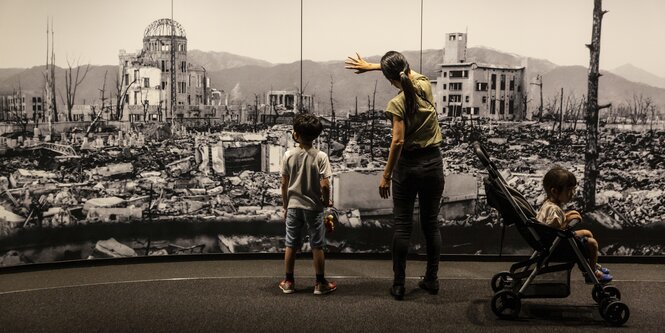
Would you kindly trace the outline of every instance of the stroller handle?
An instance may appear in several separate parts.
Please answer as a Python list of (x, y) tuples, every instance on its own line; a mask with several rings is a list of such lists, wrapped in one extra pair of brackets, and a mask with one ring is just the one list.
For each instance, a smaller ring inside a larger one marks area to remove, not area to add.
[(481, 162), (486, 168), (490, 166), (490, 163), (489, 156), (486, 151), (484, 147), (478, 141), (474, 141), (476, 142), (473, 142), (474, 151), (477, 156), (480, 160)]

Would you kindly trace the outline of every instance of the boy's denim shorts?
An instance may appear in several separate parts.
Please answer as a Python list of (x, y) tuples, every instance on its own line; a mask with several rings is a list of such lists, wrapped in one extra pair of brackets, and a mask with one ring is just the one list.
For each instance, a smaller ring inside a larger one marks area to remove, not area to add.
[(302, 230), (306, 223), (309, 235), (309, 242), (312, 248), (322, 248), (325, 244), (325, 228), (323, 221), (324, 211), (313, 211), (297, 208), (289, 208), (287, 211), (285, 246), (297, 249), (301, 248), (302, 240)]

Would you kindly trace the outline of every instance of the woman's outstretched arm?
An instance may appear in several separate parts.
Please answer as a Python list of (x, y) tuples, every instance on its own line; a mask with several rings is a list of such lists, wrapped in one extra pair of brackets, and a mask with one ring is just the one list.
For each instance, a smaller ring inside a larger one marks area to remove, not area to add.
[(346, 65), (345, 68), (348, 69), (356, 70), (356, 74), (360, 74), (368, 71), (379, 70), (381, 69), (381, 65), (377, 63), (369, 63), (364, 60), (357, 52), (355, 57), (347, 57), (347, 60), (345, 62)]

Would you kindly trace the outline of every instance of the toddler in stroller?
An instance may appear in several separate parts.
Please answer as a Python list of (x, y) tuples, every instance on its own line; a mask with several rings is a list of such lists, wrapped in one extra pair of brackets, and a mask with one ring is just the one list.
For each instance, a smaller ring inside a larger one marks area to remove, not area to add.
[[(473, 144), (474, 151), (488, 172), (485, 182), (485, 188), (488, 204), (499, 211), (503, 219), (504, 226), (514, 226), (521, 236), (534, 251), (527, 260), (513, 264), (509, 270), (495, 274), (491, 281), (491, 287), (495, 293), (491, 300), (491, 310), (500, 318), (513, 319), (518, 317), (521, 307), (521, 298), (564, 298), (570, 296), (570, 272), (576, 263), (593, 283), (592, 298), (598, 303), (601, 316), (612, 325), (621, 326), (629, 319), (629, 307), (621, 301), (621, 293), (616, 287), (603, 284), (594, 273), (597, 269), (591, 266), (585, 254), (587, 248), (583, 246), (571, 227), (578, 222), (578, 214), (569, 214), (569, 223), (561, 229), (537, 221), (535, 210), (519, 192), (508, 185), (487, 153), (478, 141)], [(565, 275), (557, 281), (549, 278), (556, 275)]]
[[(581, 215), (575, 210), (569, 211), (564, 213), (562, 206), (571, 201), (575, 193), (577, 182), (575, 175), (571, 172), (561, 167), (555, 166), (547, 172), (543, 179), (543, 186), (546, 193), (547, 197), (537, 214), (536, 219), (541, 222), (558, 229), (565, 230), (569, 225), (571, 221), (577, 220), (581, 220)], [(590, 265), (594, 270), (595, 277), (602, 283), (607, 283), (611, 281), (613, 277), (609, 274), (609, 270), (601, 266), (597, 263), (598, 257), (598, 243), (589, 230), (583, 229), (573, 231), (576, 239), (586, 247), (588, 258)], [(591, 279), (584, 272), (587, 283), (591, 283)]]

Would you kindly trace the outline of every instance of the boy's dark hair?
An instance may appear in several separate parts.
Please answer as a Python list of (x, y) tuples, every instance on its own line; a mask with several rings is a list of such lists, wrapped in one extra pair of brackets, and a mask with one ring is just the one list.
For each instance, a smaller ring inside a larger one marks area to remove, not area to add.
[(552, 198), (554, 195), (551, 190), (554, 188), (560, 193), (565, 190), (569, 188), (573, 187), (577, 185), (577, 181), (575, 175), (571, 172), (559, 166), (555, 166), (546, 173), (543, 179), (543, 186), (548, 198)]
[(321, 123), (318, 118), (314, 115), (310, 113), (300, 113), (295, 116), (293, 122), (293, 128), (296, 133), (305, 141), (310, 142), (317, 138), (323, 131), (323, 127)]

